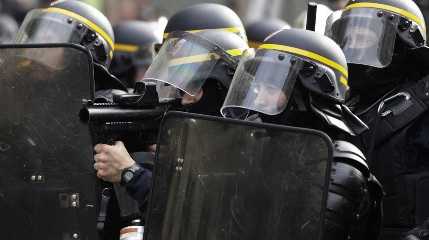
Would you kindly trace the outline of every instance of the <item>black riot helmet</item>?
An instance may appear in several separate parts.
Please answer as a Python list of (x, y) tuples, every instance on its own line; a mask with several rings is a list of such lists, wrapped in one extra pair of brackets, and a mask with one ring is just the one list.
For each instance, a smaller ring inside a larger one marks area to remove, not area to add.
[(276, 32), (266, 39), (262, 45), (257, 49), (254, 57), (243, 57), (236, 71), (227, 96), (221, 110), (222, 116), (237, 118), (245, 117), (251, 110), (267, 115), (279, 115), (285, 110), (296, 87), (300, 86), (308, 94), (331, 104), (343, 104), (348, 87), (348, 73), (346, 59), (340, 48), (333, 40), (312, 31), (296, 29), (287, 29)]
[(99, 11), (95, 8), (81, 1), (68, 0), (53, 2), (48, 8), (42, 9), (35, 9), (29, 12), (19, 30), (16, 42), (19, 43), (72, 43), (81, 45), (87, 47), (91, 52), (94, 61), (108, 68), (113, 56), (114, 42), (114, 37), (111, 25), (107, 18)]
[(357, 64), (379, 68), (386, 68), (391, 64), (394, 54), (401, 49), (397, 46), (406, 46), (407, 49), (424, 48), (426, 40), (426, 25), (422, 14), (419, 8), (412, 0), (355, 0), (349, 2), (343, 10), (335, 13), (335, 19), (330, 19), (326, 29), (326, 34), (337, 42), (343, 50), (346, 56), (348, 64)]
[(160, 44), (162, 41), (162, 29), (159, 29), (159, 24), (156, 22), (134, 21), (128, 21), (120, 23), (113, 28), (115, 36), (115, 44), (114, 57), (110, 68), (112, 73), (120, 79), (125, 84), (130, 88), (134, 87), (135, 81), (143, 77), (144, 74), (152, 62), (155, 55), (155, 44)]
[(157, 89), (160, 101), (167, 101), (173, 98), (179, 98), (185, 93), (194, 97), (202, 89), (206, 90), (204, 94), (207, 100), (208, 91), (215, 92), (212, 88), (221, 88), (216, 90), (222, 97), (218, 97), (221, 106), (226, 91), (229, 86), (240, 56), (248, 48), (247, 39), (243, 25), (237, 14), (227, 7), (219, 4), (204, 3), (190, 6), (174, 14), (169, 20), (163, 34), (163, 44), (152, 64), (146, 73), (143, 79), (146, 83), (152, 81), (157, 82)]
[(281, 19), (272, 18), (270, 19), (265, 19), (252, 22), (246, 25), (245, 28), (249, 44), (249, 47), (254, 48), (258, 48), (269, 35), (280, 30), (285, 29), (290, 29), (290, 25)]
[(174, 14), (169, 20), (164, 32), (164, 39), (168, 38), (170, 33), (177, 31), (185, 31), (194, 33), (203, 30), (221, 30), (235, 33), (243, 39), (247, 41), (247, 39), (243, 24), (241, 20), (235, 12), (229, 8), (223, 5), (210, 3), (203, 3), (190, 6)]

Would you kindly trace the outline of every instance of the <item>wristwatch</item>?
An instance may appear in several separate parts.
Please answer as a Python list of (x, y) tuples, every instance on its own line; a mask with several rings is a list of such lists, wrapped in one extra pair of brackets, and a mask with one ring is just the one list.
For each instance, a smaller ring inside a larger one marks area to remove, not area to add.
[(122, 185), (126, 185), (134, 179), (134, 177), (138, 174), (136, 173), (142, 169), (137, 163), (134, 163), (133, 165), (129, 167), (124, 169), (121, 174), (121, 180), (120, 184)]

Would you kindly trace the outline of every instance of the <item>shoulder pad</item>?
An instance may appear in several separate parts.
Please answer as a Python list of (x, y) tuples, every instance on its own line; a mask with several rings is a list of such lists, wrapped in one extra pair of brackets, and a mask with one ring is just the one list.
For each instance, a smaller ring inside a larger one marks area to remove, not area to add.
[(334, 161), (347, 163), (355, 167), (361, 171), (364, 175), (367, 179), (370, 175), (370, 173), (369, 168), (366, 162), (366, 159), (363, 153), (354, 145), (348, 142), (344, 141), (334, 141), (334, 151), (333, 153)]

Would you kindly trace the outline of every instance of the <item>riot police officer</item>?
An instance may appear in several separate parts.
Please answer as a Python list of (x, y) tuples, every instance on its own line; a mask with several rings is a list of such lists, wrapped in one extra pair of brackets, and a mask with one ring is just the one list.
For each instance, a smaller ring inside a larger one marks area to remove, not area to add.
[(350, 84), (351, 90), (349, 104), (357, 115), (369, 125), (370, 131), (364, 134), (357, 140), (366, 154), (370, 167), (382, 184), (386, 193), (384, 208), (385, 215), (383, 239), (399, 239), (400, 234), (423, 222), (429, 215), (426, 202), (427, 191), (429, 185), (425, 184), (425, 179), (428, 174), (426, 156), (429, 146), (425, 139), (427, 135), (427, 110), (428, 82), (424, 77), (427, 73), (426, 58), (426, 26), (422, 13), (416, 4), (410, 0), (380, 0), (368, 2), (360, 1), (350, 1), (327, 30), (329, 34), (342, 48), (346, 56), (350, 71)]
[(366, 126), (344, 106), (345, 95), (348, 89), (348, 72), (345, 58), (341, 50), (331, 39), (307, 30), (290, 29), (276, 32), (265, 40), (263, 44), (259, 46), (254, 57), (243, 58), (237, 70), (221, 111), (224, 116), (240, 119), (251, 120), (259, 119), (266, 122), (319, 130), (328, 134), (334, 140), (334, 161), (332, 167), (331, 180), (327, 202), (327, 209), (325, 221), (325, 239), (377, 239), (381, 215), (380, 203), (382, 194), (381, 187), (370, 172), (361, 151), (349, 142), (343, 141), (347, 135), (354, 135), (366, 130)]
[(426, 40), (426, 28), (423, 16), (417, 5), (412, 0), (378, 0), (369, 2), (358, 0), (349, 2), (345, 8), (327, 30), (329, 34), (341, 47), (345, 53), (351, 74), (350, 81), (351, 90), (349, 104), (357, 115), (369, 125), (370, 131), (364, 134), (357, 141), (366, 153), (370, 167), (382, 184), (386, 193), (384, 204), (385, 219), (384, 239), (399, 239), (400, 234), (422, 222), (429, 216), (426, 200), (428, 185), (424, 185), (428, 173), (427, 168), (426, 153), (429, 148), (426, 139), (429, 133), (427, 126), (427, 109), (428, 83), (426, 78), (427, 72), (426, 60), (421, 58), (427, 53)]
[(152, 62), (155, 54), (155, 44), (161, 44), (162, 40), (161, 31), (157, 22), (131, 21), (125, 21), (127, 22), (122, 22), (112, 28), (115, 34), (115, 47), (113, 60), (110, 69), (113, 75), (117, 76), (129, 88), (134, 88), (135, 82), (138, 80), (143, 78), (144, 74)]
[(267, 19), (255, 21), (245, 25), (246, 35), (247, 35), (249, 47), (253, 48), (257, 48), (269, 35), (277, 31), (284, 29), (289, 29), (291, 28), (289, 24), (281, 19), (271, 18), (272, 19)]
[(49, 7), (42, 9), (35, 9), (29, 12), (20, 27), (16, 39), (16, 43), (73, 43), (87, 48), (90, 52), (94, 62), (95, 90), (110, 89), (115, 89), (126, 90), (126, 87), (117, 79), (107, 71), (113, 57), (114, 41), (114, 36), (112, 27), (109, 21), (102, 13), (92, 6), (80, 1), (66, 0), (53, 2)]
[[(145, 75), (143, 81), (147, 84), (156, 83), (160, 101), (178, 98), (181, 104), (180, 110), (209, 115), (219, 115), (219, 110), (222, 104), (240, 56), (248, 48), (246, 35), (241, 20), (232, 10), (224, 6), (216, 4), (198, 4), (184, 9), (173, 15), (169, 21), (164, 32), (164, 40), (161, 48)], [(122, 142), (118, 142), (113, 146), (101, 144), (95, 146), (95, 168), (99, 177), (109, 182), (121, 182), (132, 196), (144, 207), (147, 194), (150, 190), (152, 173), (146, 169), (139, 166), (129, 155)]]

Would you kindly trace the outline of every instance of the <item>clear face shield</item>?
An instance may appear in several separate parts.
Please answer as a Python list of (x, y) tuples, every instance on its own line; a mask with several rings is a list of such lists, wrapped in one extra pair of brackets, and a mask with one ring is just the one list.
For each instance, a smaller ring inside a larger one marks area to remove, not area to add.
[(183, 92), (174, 86), (164, 82), (158, 81), (144, 80), (144, 82), (150, 82), (155, 85), (156, 85), (156, 90), (158, 94), (159, 101), (160, 103), (164, 103), (173, 101), (177, 99), (181, 99), (183, 96)]
[(179, 97), (185, 93), (189, 95), (194, 96), (200, 92), (203, 85), (214, 69), (216, 65), (222, 61), (228, 64), (236, 64), (235, 61), (228, 52), (204, 38), (194, 34), (185, 32), (177, 32), (171, 34), (169, 39), (165, 41), (149, 68), (144, 75), (143, 81), (156, 81), (158, 93), (160, 101), (174, 97)]
[(268, 115), (276, 115), (282, 113), (286, 108), (289, 102), (297, 80), (300, 79), (303, 84), (311, 86), (305, 82), (313, 83), (317, 81), (320, 89), (325, 82), (335, 82), (336, 76), (334, 71), (323, 65), (310, 60), (276, 50), (258, 49), (255, 57), (250, 57), (242, 58), (235, 74), (221, 111), (222, 115), (226, 117), (238, 119), (246, 119), (249, 115), (251, 111), (262, 113)]
[(85, 35), (84, 29), (77, 26), (78, 22), (71, 19), (70, 17), (57, 13), (48, 12), (41, 9), (36, 9), (28, 13), (17, 35), (16, 43), (79, 43)]
[(53, 43), (71, 43), (85, 46), (90, 49), (93, 56), (97, 60), (102, 63), (109, 62), (107, 54), (112, 51), (107, 51), (106, 47), (110, 46), (113, 50), (113, 42), (98, 36), (99, 33), (94, 31), (79, 21), (67, 15), (72, 13), (63, 14), (62, 9), (49, 8), (45, 9), (35, 9), (28, 13), (17, 34), (15, 42), (18, 43), (34, 44)]
[(392, 13), (378, 9), (368, 8), (353, 8), (339, 12), (335, 12), (328, 22), (326, 30), (326, 35), (330, 37), (340, 45), (346, 57), (348, 63), (365, 65), (379, 68), (383, 68), (387, 66), (391, 63), (394, 50), (395, 41), (398, 27), (401, 17)]
[(70, 62), (66, 61), (68, 52), (65, 52), (63, 47), (58, 47), (56, 48), (48, 48), (44, 51), (40, 51), (40, 49), (34, 48), (24, 48), (22, 52), (18, 55), (24, 60), (26, 61), (20, 62), (24, 65), (28, 65), (36, 63), (42, 65), (46, 67), (46, 69), (50, 69), (54, 71), (66, 70)]

